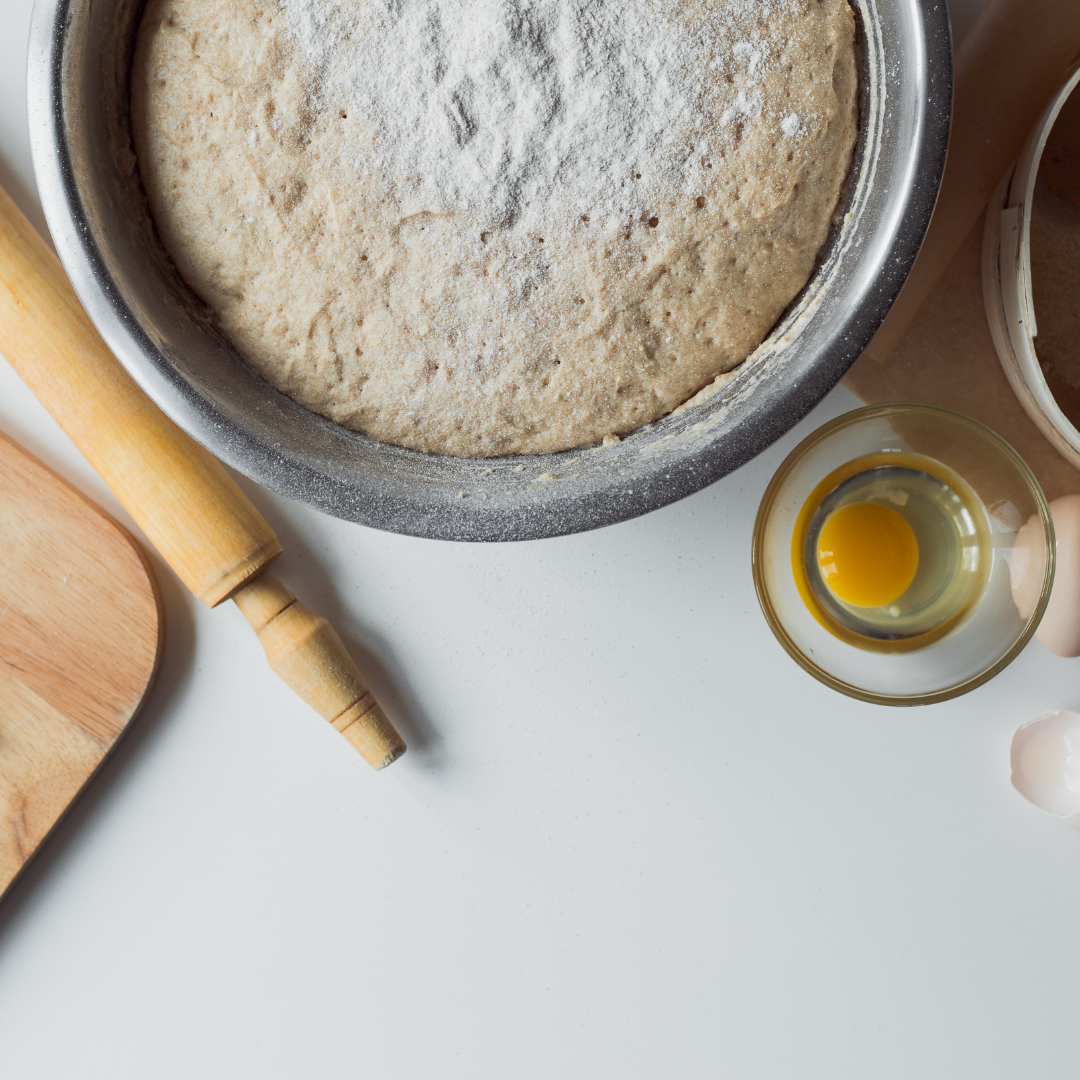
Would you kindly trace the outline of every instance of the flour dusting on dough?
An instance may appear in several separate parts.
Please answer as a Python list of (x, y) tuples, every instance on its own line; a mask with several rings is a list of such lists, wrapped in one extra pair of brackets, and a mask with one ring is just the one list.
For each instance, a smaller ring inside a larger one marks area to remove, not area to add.
[(561, 450), (623, 435), (673, 410), (749, 354), (808, 279), (831, 223), (850, 163), (856, 128), (855, 22), (846, 0), (701, 0), (676, 6), (659, 0), (312, 0), (150, 0), (140, 30), (132, 83), (133, 125), (140, 170), (163, 243), (187, 282), (205, 300), (238, 350), (273, 384), (314, 411), (381, 439), (429, 451), (480, 456)]

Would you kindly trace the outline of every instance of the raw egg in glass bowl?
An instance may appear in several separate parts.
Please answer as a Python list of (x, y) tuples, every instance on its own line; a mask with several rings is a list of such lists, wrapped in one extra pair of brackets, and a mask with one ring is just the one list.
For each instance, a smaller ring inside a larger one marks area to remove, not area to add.
[[(836, 690), (867, 701), (898, 705), (928, 704), (962, 694), (991, 678), (1015, 657), (1034, 633), (1049, 598), (1055, 563), (1053, 524), (1043, 493), (1028, 467), (1009, 445), (979, 423), (948, 410), (916, 404), (870, 406), (842, 416), (810, 435), (783, 462), (763, 496), (754, 530), (753, 567), (756, 590), (768, 623), (783, 647), (805, 670)], [(1033, 602), (1020, 609), (1013, 601), (1009, 575), (1014, 553), (1025, 561), (1025, 578), (1034, 583)]]

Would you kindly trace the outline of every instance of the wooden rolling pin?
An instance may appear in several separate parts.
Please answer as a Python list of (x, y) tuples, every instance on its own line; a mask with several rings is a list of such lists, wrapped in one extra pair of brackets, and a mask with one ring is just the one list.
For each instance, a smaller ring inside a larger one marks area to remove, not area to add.
[(893, 350), (972, 229), (1052, 94), (1060, 87), (1068, 69), (1080, 52), (1080, 0), (990, 0), (956, 54), (953, 116), (948, 156), (936, 208), (923, 245), (899, 297), (865, 352), (876, 360), (885, 360)]
[(231, 597), (256, 631), (275, 673), (340, 731), (374, 768), (384, 767), (405, 752), (404, 743), (374, 699), (332, 626), (301, 604), (265, 567), (282, 551), (274, 532), (216, 459), (184, 433), (155, 406), (111, 354), (78, 301), (58, 259), (0, 187), (0, 351), (77, 446), (188, 588), (211, 608)]

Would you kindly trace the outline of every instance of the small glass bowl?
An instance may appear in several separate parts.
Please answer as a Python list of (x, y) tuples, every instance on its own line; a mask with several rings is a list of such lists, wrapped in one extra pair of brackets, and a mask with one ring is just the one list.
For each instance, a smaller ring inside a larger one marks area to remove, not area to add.
[[(966, 693), (993, 677), (1015, 658), (1033, 635), (1048, 602), (1054, 571), (1054, 536), (1051, 516), (1039, 484), (1024, 462), (1007, 443), (981, 424), (948, 410), (917, 404), (891, 404), (863, 408), (840, 417), (814, 432), (787, 457), (769, 484), (759, 509), (753, 536), (753, 571), (756, 591), (767, 621), (783, 648), (808, 672), (833, 689), (865, 701), (895, 706), (936, 703)], [(870, 651), (834, 637), (810, 612), (799, 593), (792, 564), (792, 540), (799, 513), (815, 488), (833, 471), (863, 455), (894, 452), (919, 454), (940, 462), (966, 481), (983, 507), (990, 533), (991, 565), (984, 593), (969, 613), (953, 630), (920, 649), (889, 653)], [(1042, 584), (1033, 611), (1025, 619), (1013, 603), (1010, 585), (1010, 564), (1019, 529), (1035, 517), (1033, 556), (1043, 562)]]

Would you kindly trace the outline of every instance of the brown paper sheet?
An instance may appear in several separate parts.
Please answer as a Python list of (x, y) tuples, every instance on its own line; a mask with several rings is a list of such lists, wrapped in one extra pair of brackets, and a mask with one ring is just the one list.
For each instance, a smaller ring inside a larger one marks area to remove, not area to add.
[(973, 417), (1007, 440), (1032, 468), (1048, 499), (1080, 492), (1080, 473), (1064, 460), (1038, 430), (1017, 401), (1002, 370), (987, 325), (982, 295), (981, 256), (983, 223), (980, 219), (891, 355), (882, 362), (865, 353), (847, 374), (843, 383), (867, 404), (905, 401), (939, 405)]

